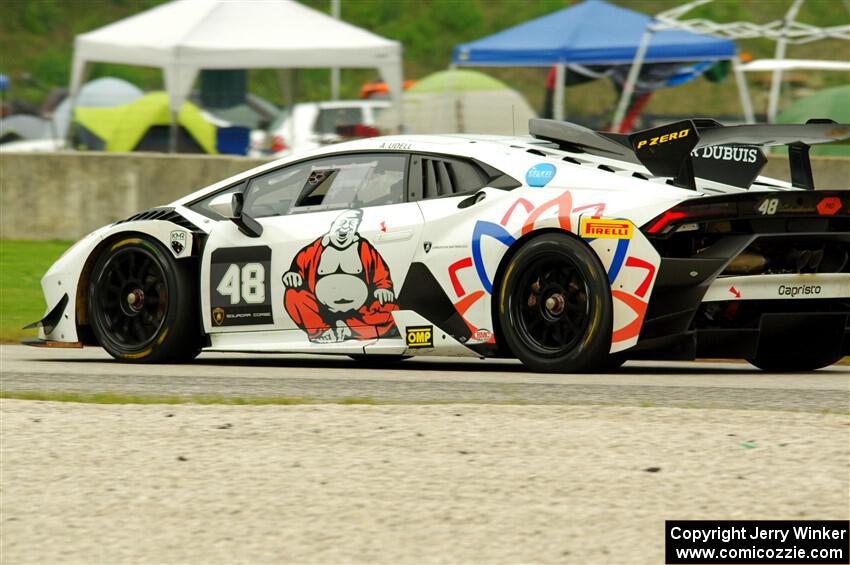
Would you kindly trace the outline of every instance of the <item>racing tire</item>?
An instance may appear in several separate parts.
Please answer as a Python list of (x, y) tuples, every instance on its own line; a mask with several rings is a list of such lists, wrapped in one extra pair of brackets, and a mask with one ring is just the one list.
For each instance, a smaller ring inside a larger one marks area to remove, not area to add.
[(152, 239), (133, 236), (114, 241), (97, 259), (92, 269), (88, 289), (88, 316), (94, 334), (101, 346), (112, 356), (120, 361), (139, 363), (176, 363), (190, 361), (198, 355), (202, 346), (199, 321), (199, 307), (193, 260), (176, 261), (166, 248)]
[(767, 355), (758, 355), (752, 358), (746, 359), (749, 363), (762, 370), (770, 372), (805, 372), (812, 371), (829, 366), (839, 361), (844, 356), (840, 353), (824, 353), (815, 351), (804, 354), (800, 352), (796, 352), (792, 355), (784, 354), (774, 351)]
[(535, 238), (523, 245), (510, 260), (498, 289), (499, 318), (502, 336), (514, 355), (532, 370), (542, 372), (588, 372), (605, 369), (609, 360), (613, 312), (612, 300), (606, 272), (595, 253), (581, 241), (564, 234), (547, 234)]

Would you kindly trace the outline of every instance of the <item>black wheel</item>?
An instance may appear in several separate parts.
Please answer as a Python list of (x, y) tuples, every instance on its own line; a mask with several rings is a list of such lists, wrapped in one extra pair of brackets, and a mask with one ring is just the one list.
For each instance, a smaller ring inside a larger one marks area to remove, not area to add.
[(833, 364), (839, 361), (843, 356), (839, 353), (825, 353), (816, 351), (806, 352), (794, 352), (788, 353), (777, 351), (773, 351), (766, 355), (760, 355), (746, 360), (761, 370), (772, 372), (799, 372), (816, 370)]
[(93, 331), (101, 346), (116, 359), (129, 362), (150, 363), (182, 362), (193, 359), (200, 352), (201, 340), (199, 327), (197, 291), (191, 267), (186, 261), (177, 262), (163, 246), (146, 238), (128, 237), (113, 242), (98, 258), (92, 270), (88, 291), (88, 314)]
[(613, 307), (606, 273), (595, 253), (582, 242), (563, 234), (546, 234), (533, 239), (521, 247), (512, 258), (500, 285), (498, 299), (502, 336), (511, 350), (522, 362), (535, 371), (548, 372), (584, 372), (602, 369), (609, 358)]

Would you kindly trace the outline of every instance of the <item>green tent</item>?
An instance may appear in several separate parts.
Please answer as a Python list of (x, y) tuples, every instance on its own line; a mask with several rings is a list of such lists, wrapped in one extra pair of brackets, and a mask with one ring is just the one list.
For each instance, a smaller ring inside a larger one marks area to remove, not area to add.
[[(113, 152), (148, 151), (168, 151), (168, 136), (171, 120), (167, 93), (156, 91), (128, 104), (109, 108), (78, 108), (74, 109), (75, 125), (74, 146)], [(216, 127), (205, 120), (197, 107), (187, 100), (183, 105), (178, 115), (178, 152), (216, 154)]]
[[(828, 118), (840, 123), (850, 123), (850, 85), (844, 85), (821, 90), (816, 93), (798, 100), (779, 113), (777, 117), (777, 123), (802, 124), (812, 118)], [(816, 155), (850, 156), (850, 144), (842, 143), (840, 144), (816, 145), (811, 148), (811, 154)]]
[[(497, 79), (478, 71), (454, 69), (434, 73), (421, 80), (403, 94), (403, 119), (406, 133), (419, 134), (468, 133), (503, 135), (526, 135), (528, 120), (537, 116), (522, 95)], [(397, 106), (385, 110), (378, 119), (377, 124), (380, 130), (389, 131), (402, 119)]]
[(411, 93), (441, 93), (451, 91), (483, 91), (504, 90), (509, 89), (504, 83), (490, 76), (480, 72), (456, 69), (436, 72), (419, 81), (406, 92)]

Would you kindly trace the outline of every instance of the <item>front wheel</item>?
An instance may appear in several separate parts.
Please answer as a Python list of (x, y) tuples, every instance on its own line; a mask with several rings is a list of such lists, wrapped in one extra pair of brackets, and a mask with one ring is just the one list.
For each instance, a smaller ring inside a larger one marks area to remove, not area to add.
[(499, 289), (499, 316), (502, 335), (512, 351), (523, 363), (535, 371), (548, 372), (588, 372), (604, 368), (609, 357), (613, 312), (612, 301), (606, 273), (595, 253), (584, 243), (564, 234), (546, 234), (533, 239), (521, 247), (513, 257), (506, 270)]
[(199, 308), (194, 274), (186, 259), (178, 263), (163, 246), (152, 240), (140, 237), (126, 237), (111, 244), (98, 258), (93, 268), (88, 289), (88, 313), (93, 332), (103, 348), (115, 358), (126, 362), (155, 363), (183, 362), (193, 359), (200, 352)]

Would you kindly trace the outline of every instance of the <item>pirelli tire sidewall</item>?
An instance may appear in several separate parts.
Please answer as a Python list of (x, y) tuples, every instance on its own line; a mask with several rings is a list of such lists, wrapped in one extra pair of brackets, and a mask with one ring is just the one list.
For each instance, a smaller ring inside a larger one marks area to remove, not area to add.
[[(163, 245), (151, 238), (140, 235), (130, 234), (107, 243), (94, 264), (89, 281), (87, 301), (88, 315), (92, 329), (100, 345), (113, 357), (123, 362), (140, 363), (176, 363), (189, 361), (195, 358), (201, 350), (202, 338), (200, 330), (197, 276), (195, 259), (177, 261)], [(146, 251), (156, 261), (163, 274), (167, 290), (167, 304), (162, 324), (151, 340), (142, 346), (129, 347), (114, 338), (104, 324), (104, 318), (98, 310), (98, 300), (105, 268), (116, 253), (136, 250)]]
[[(609, 362), (613, 319), (613, 305), (606, 272), (595, 252), (583, 242), (570, 235), (558, 233), (548, 233), (529, 240), (513, 255), (498, 288), (498, 313), (501, 326), (501, 336), (516, 357), (532, 370), (543, 372), (577, 373), (604, 370)], [(513, 318), (515, 310), (513, 302), (524, 298), (518, 286), (522, 272), (541, 256), (560, 257), (573, 263), (586, 282), (588, 293), (589, 314), (586, 330), (575, 346), (556, 355), (542, 355), (524, 341), (520, 331), (516, 329), (519, 324)]]

